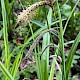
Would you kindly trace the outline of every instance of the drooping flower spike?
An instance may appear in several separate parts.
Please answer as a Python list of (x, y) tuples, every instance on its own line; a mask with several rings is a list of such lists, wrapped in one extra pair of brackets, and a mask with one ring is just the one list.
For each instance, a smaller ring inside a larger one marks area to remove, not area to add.
[(32, 18), (34, 18), (35, 15), (36, 17), (36, 10), (39, 6), (48, 5), (53, 9), (53, 8), (52, 4), (48, 1), (41, 1), (39, 2), (38, 2), (30, 6), (25, 10), (24, 10), (21, 12), (20, 13), (18, 16), (18, 19), (17, 24), (24, 26), (27, 26)]

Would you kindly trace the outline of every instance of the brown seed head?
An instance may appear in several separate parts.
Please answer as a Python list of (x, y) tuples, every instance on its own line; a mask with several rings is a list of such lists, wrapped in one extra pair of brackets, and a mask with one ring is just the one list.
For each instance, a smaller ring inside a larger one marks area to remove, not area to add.
[(21, 13), (20, 11), (20, 15), (18, 15), (18, 20), (17, 24), (24, 26), (27, 26), (32, 18), (34, 18), (35, 15), (36, 17), (36, 8), (40, 7), (38, 6), (49, 5), (51, 7), (52, 7), (49, 1), (40, 1), (42, 2), (38, 2), (30, 6), (25, 10), (24, 9)]

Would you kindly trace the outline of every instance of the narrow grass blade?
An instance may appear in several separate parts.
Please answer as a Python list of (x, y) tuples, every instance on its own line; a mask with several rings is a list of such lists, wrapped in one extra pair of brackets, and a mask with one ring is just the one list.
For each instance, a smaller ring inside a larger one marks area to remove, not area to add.
[(12, 66), (11, 71), (10, 71), (13, 77), (15, 78), (17, 72), (22, 58), (22, 54), (20, 52), (16, 57), (16, 58)]
[(62, 66), (63, 64), (62, 69), (62, 80), (66, 80), (66, 76), (65, 67), (65, 61), (64, 48), (64, 43), (63, 32), (63, 28), (61, 15), (59, 7), (58, 0), (56, 1), (57, 3), (58, 12), (60, 23), (59, 22), (60, 28), (60, 35), (59, 39), (60, 43), (59, 44), (61, 53), (62, 59)]
[(3, 29), (1, 29), (0, 32), (0, 39), (3, 33)]
[(30, 21), (40, 27), (44, 27), (45, 25), (42, 23), (36, 20), (32, 20)]
[[(69, 73), (71, 66), (72, 60), (74, 55), (79, 42), (80, 38), (80, 32), (79, 32), (71, 48), (68, 56), (66, 62), (66, 74), (67, 78), (68, 78)], [(67, 80), (68, 80), (68, 79), (67, 79)]]
[(51, 23), (52, 19), (52, 8), (50, 8), (47, 16), (48, 24), (50, 27), (51, 25), (52, 21)]
[[(41, 68), (40, 61), (40, 57), (39, 53), (38, 54), (35, 47), (35, 57), (34, 55), (36, 63), (36, 67), (37, 71), (38, 79), (41, 80)], [(34, 38), (32, 26), (29, 22), (29, 24), (32, 35), (33, 40), (34, 42)], [(39, 50), (37, 51), (39, 52)], [(39, 48), (38, 47), (38, 49), (39, 49)]]
[(75, 9), (80, 0), (77, 0), (77, 1), (74, 7), (73, 8), (71, 13), (67, 20), (65, 25), (64, 27), (63, 36), (67, 27), (67, 25)]
[(2, 13), (3, 19), (3, 28), (4, 38), (5, 50), (5, 60), (6, 58), (5, 65), (8, 70), (9, 65), (9, 61), (8, 63), (7, 60), (9, 56), (9, 52), (8, 39), (7, 26), (7, 16), (6, 18), (7, 14), (6, 16), (6, 10), (4, 0), (1, 0)]
[(49, 80), (53, 80), (54, 76), (55, 68), (55, 62), (54, 59), (55, 59), (56, 60), (55, 56), (52, 62), (52, 64), (50, 74)]
[(62, 78), (59, 70), (57, 73), (56, 79), (57, 78), (56, 80), (62, 80)]
[(63, 0), (62, 4), (60, 5), (62, 6), (70, 0)]
[(5, 4), (6, 10), (8, 14), (10, 13), (9, 2), (9, 0), (5, 0)]
[(10, 80), (14, 80), (14, 78), (12, 76), (5, 67), (0, 60), (0, 69), (6, 77)]
[[(43, 54), (42, 56), (41, 63), (42, 61), (41, 65), (42, 64), (41, 68), (42, 66), (42, 80), (48, 80), (48, 73), (49, 65), (48, 67), (49, 61), (49, 48), (47, 48)], [(50, 37), (49, 33), (46, 33), (43, 37), (43, 38), (42, 50), (44, 50), (45, 47), (50, 44)], [(44, 73), (45, 71), (45, 75)]]
[[(37, 72), (38, 80), (42, 80), (42, 76), (41, 72), (42, 74), (41, 63), (40, 58), (40, 54), (35, 51), (35, 56), (36, 64), (36, 68)], [(39, 52), (39, 51), (38, 50), (38, 52)]]
[[(56, 21), (51, 23), (51, 26), (55, 24), (60, 22), (60, 20), (58, 20)], [(64, 21), (68, 19), (66, 18), (64, 19), (61, 20)]]

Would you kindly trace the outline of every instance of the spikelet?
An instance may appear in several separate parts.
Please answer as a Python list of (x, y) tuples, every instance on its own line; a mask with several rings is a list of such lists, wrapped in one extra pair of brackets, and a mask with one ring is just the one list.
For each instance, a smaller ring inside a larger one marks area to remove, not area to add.
[(25, 10), (24, 9), (21, 13), (20, 11), (20, 15), (18, 15), (18, 19), (17, 24), (24, 26), (27, 26), (32, 18), (34, 18), (35, 15), (36, 17), (36, 8), (40, 7), (38, 6), (49, 5), (51, 7), (52, 7), (49, 1), (40, 1), (42, 2), (38, 2), (30, 6)]
[(33, 11), (29, 13), (30, 12), (26, 12), (29, 10), (23, 10), (23, 12), (20, 12), (20, 15), (18, 15), (18, 23), (16, 23), (23, 26), (27, 26), (32, 18), (34, 18), (35, 14), (36, 16), (36, 11)]

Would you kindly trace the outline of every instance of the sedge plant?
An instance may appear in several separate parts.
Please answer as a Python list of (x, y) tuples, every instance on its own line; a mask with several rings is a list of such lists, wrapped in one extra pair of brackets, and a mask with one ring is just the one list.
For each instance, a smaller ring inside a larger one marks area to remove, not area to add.
[[(78, 34), (75, 39), (71, 48), (68, 56), (66, 60), (65, 58), (64, 45), (65, 45), (64, 36), (68, 23), (70, 19), (73, 15), (73, 13), (76, 7), (79, 2), (79, 0), (77, 0), (77, 3), (72, 7), (72, 11), (69, 17), (67, 18), (69, 19), (62, 19), (62, 18), (59, 5), (58, 0), (56, 0), (56, 5), (58, 13), (59, 19), (59, 20), (52, 22), (52, 18), (53, 12), (51, 8), (50, 8), (47, 16), (47, 20), (45, 21), (45, 25), (43, 25), (39, 23), (36, 21), (31, 21), (32, 23), (38, 25), (36, 26), (40, 26), (40, 27), (34, 34), (31, 23), (29, 23), (30, 29), (30, 30), (32, 34), (28, 39), (25, 39), (24, 44), (21, 45), (16, 48), (14, 48), (14, 50), (10, 53), (9, 47), (8, 34), (7, 30), (8, 25), (7, 14), (9, 6), (6, 4), (8, 4), (8, 0), (6, 0), (6, 2), (3, 0), (1, 0), (2, 13), (3, 19), (3, 31), (4, 37), (5, 53), (5, 58), (4, 65), (0, 60), (0, 69), (3, 73), (4, 75), (2, 79), (5, 80), (14, 80), (18, 71), (19, 66), (21, 61), (24, 49), (29, 43), (32, 39), (34, 42), (32, 43), (35, 44), (37, 43), (33, 43), (35, 42), (35, 38), (38, 36), (39, 36), (39, 38), (41, 33), (42, 40), (42, 48), (41, 50), (39, 46), (37, 47), (38, 49), (35, 48), (36, 45), (33, 45), (32, 49), (34, 49), (34, 55), (35, 60), (36, 64), (36, 70), (38, 78), (38, 80), (53, 80), (54, 78), (54, 73), (56, 76), (56, 80), (68, 80), (68, 78), (71, 66), (72, 61), (79, 42), (80, 42), (80, 31)], [(58, 32), (57, 36), (59, 40), (58, 44), (57, 46), (59, 47), (56, 47), (55, 46), (54, 43), (51, 42), (51, 33), (52, 32), (55, 34), (56, 31), (52, 30), (51, 26), (55, 24), (56, 24), (59, 23), (59, 27), (57, 27)], [(53, 64), (49, 65), (49, 56), (51, 55), (50, 52), (50, 47), (46, 47), (51, 44), (49, 43), (52, 43), (55, 48), (55, 51), (53, 55), (56, 56), (52, 58), (52, 63)], [(20, 50), (17, 55), (14, 61), (11, 66), (11, 61), (10, 63), (11, 57), (12, 57), (14, 52), (18, 50), (16, 49), (20, 49)], [(59, 56), (59, 52), (61, 54), (62, 64), (58, 65), (57, 60), (57, 56)], [(62, 21), (65, 21), (63, 20), (67, 20), (65, 25), (63, 29), (63, 26)], [(55, 70), (56, 65), (57, 65), (59, 70), (58, 72)], [(63, 0), (63, 1), (62, 5), (66, 3), (66, 0)], [(48, 30), (45, 34), (42, 34), (45, 30)], [(41, 38), (37, 41), (38, 44)], [(26, 57), (26, 55), (24, 59), (28, 58)], [(52, 31), (50, 33), (49, 29), (50, 30)], [(33, 50), (30, 52), (31, 53), (33, 52)], [(37, 0), (39, 1), (41, 0)], [(40, 12), (39, 10), (38, 12)], [(30, 55), (32, 54), (30, 54), (28, 54)]]
[[(2, 7), (2, 17), (3, 17), (3, 34), (4, 34), (4, 45), (5, 45), (5, 53), (4, 54), (5, 57), (4, 57), (4, 64), (0, 61), (0, 69), (3, 72), (4, 76), (2, 77), (2, 80), (14, 80), (18, 69), (18, 70), (21, 59), (22, 58), (22, 54), (20, 53), (16, 57), (12, 65), (11, 65), (10, 59), (11, 60), (11, 58), (13, 54), (10, 53), (10, 49), (9, 50), (8, 31), (7, 30), (8, 29), (8, 20), (7, 19), (9, 18), (7, 17), (7, 10), (6, 10), (6, 7), (8, 10), (9, 8), (7, 4), (8, 4), (8, 0), (4, 1), (4, 0), (1, 0), (1, 7)], [(7, 3), (7, 4), (6, 3)], [(6, 5), (5, 5), (6, 4)]]

